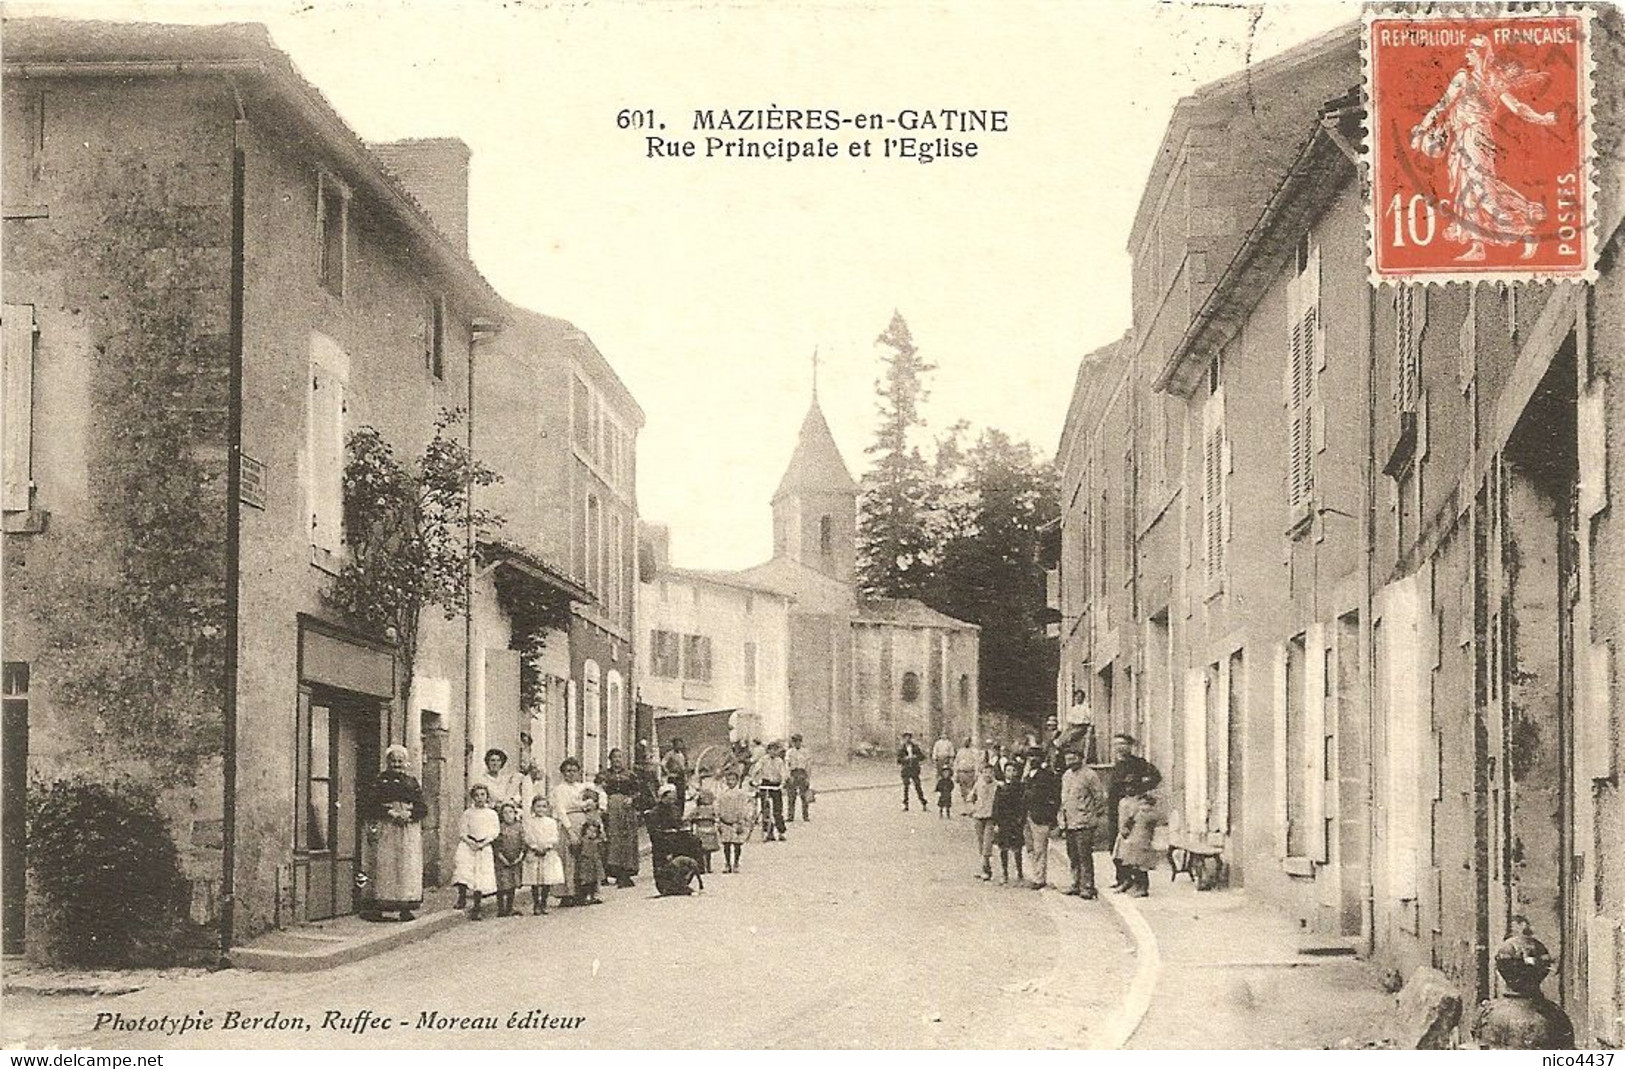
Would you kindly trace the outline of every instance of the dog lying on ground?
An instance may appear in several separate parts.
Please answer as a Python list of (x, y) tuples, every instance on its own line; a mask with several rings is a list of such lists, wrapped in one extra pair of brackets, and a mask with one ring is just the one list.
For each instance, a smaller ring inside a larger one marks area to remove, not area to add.
[(684, 855), (674, 855), (655, 869), (654, 877), (657, 890), (661, 896), (684, 896), (692, 894), (695, 889), (703, 890), (704, 886), (699, 864), (693, 859)]

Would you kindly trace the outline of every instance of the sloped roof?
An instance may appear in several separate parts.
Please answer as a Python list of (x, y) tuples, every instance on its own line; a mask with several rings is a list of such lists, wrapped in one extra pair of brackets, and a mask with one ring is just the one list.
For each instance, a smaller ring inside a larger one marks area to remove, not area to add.
[[(234, 85), (263, 87), (269, 99), (288, 111), (310, 143), (319, 145), (338, 161), (341, 177), (372, 194), (388, 219), (407, 233), (441, 276), (456, 284), (478, 314), (498, 316), (501, 300), (471, 260), (442, 230), (420, 203), (365, 144), (316, 87), (305, 79), (262, 24), (187, 25), (36, 17), (7, 17), (4, 21), (4, 71), (7, 78), (62, 75), (129, 79), (142, 76), (217, 75), (231, 77)], [(280, 114), (266, 121), (283, 121)]]
[(858, 493), (858, 486), (846, 465), (815, 397), (802, 424), (794, 453), (773, 497), (774, 501), (789, 493), (822, 492)]
[[(1359, 22), (1351, 22), (1198, 87), (1175, 105), (1143, 191), (1130, 233), (1128, 249), (1134, 251), (1146, 227), (1157, 212), (1169, 171), (1178, 156), (1187, 131), (1196, 123), (1229, 120), (1232, 142), (1255, 150), (1244, 153), (1254, 172), (1246, 182), (1229, 183), (1226, 190), (1236, 198), (1239, 217), (1252, 220), (1292, 157), (1281, 158), (1271, 147), (1279, 138), (1294, 146), (1300, 129), (1318, 112), (1321, 104), (1359, 80)], [(1317, 94), (1319, 87), (1337, 85), (1337, 89)], [(1245, 109), (1244, 117), (1231, 110), (1239, 105)]]
[(669, 578), (676, 581), (707, 583), (777, 598), (792, 602), (796, 600), (794, 594), (764, 581), (755, 580), (738, 571), (698, 569), (668, 566), (660, 570), (657, 580)]
[(850, 612), (855, 602), (852, 586), (787, 556), (778, 556), (758, 565), (736, 571), (734, 575), (747, 582), (762, 584), (794, 599), (800, 611), (815, 613), (834, 611), (844, 614)]
[(958, 620), (931, 608), (917, 599), (902, 598), (898, 599), (874, 599), (860, 602), (856, 616), (859, 622), (872, 623), (876, 622), (918, 627), (934, 627), (959, 630), (980, 631), (979, 626)]
[(625, 411), (638, 429), (644, 426), (645, 414), (633, 395), (607, 359), (583, 330), (566, 320), (534, 311), (509, 302), (506, 307), (509, 321), (508, 337), (516, 344), (527, 341), (556, 353), (574, 358), (589, 368), (596, 383), (616, 395)]

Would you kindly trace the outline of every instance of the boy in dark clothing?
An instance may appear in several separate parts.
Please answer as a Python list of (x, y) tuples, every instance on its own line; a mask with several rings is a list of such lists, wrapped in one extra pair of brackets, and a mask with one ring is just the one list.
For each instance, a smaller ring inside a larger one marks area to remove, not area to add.
[(939, 816), (949, 820), (952, 816), (952, 800), (956, 787), (952, 767), (945, 767), (940, 770), (935, 789), (937, 793)]
[(1007, 763), (1004, 782), (999, 786), (994, 802), (993, 819), (995, 831), (995, 841), (999, 848), (1001, 865), (1001, 884), (1008, 884), (1010, 861), (1013, 854), (1018, 882), (1024, 879), (1022, 854), (1026, 835), (1026, 807), (1024, 797), (1024, 785), (1019, 778), (1013, 763)]

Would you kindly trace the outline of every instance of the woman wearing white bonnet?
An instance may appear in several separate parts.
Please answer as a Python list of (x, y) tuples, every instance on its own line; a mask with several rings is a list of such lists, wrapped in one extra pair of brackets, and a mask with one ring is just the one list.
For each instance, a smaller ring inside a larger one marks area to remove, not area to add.
[(414, 920), (414, 911), (421, 907), (423, 895), (421, 822), (428, 813), (420, 783), (407, 772), (410, 756), (406, 747), (395, 743), (385, 750), (385, 768), (368, 789), (363, 812), (373, 844), (372, 898), (363, 914), (370, 919), (378, 919), (382, 913), (396, 912), (402, 921)]

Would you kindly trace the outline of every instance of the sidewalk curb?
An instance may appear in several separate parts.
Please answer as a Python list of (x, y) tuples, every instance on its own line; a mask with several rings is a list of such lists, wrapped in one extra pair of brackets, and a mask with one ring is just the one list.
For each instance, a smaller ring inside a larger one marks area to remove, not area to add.
[(337, 942), (330, 951), (305, 952), (243, 947), (234, 948), (227, 953), (232, 967), (246, 970), (284, 972), (306, 972), (323, 970), (373, 957), (390, 950), (426, 939), (463, 921), (463, 913), (454, 909), (446, 909), (422, 916), (412, 923), (383, 926), (376, 935), (362, 939)]
[(1111, 907), (1121, 926), (1134, 942), (1136, 965), (1122, 1004), (1108, 1020), (1102, 1032), (1102, 1049), (1124, 1049), (1141, 1026), (1148, 1011), (1162, 972), (1160, 949), (1154, 932), (1141, 911), (1125, 896), (1107, 891), (1101, 896)]

